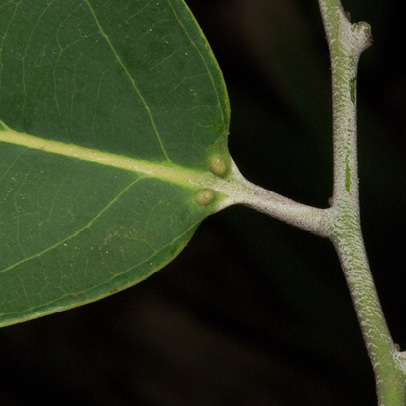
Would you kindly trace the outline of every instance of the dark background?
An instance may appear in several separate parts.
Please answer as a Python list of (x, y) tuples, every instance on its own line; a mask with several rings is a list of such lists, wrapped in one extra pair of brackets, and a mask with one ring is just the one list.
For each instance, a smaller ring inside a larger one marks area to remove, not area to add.
[[(97, 303), (74, 310), (2, 329), (0, 333), (0, 405), (71, 405), (79, 402), (90, 405), (202, 406), (233, 405), (376, 405), (373, 375), (338, 260), (329, 242), (242, 207), (234, 207), (217, 214), (203, 223), (189, 245), (173, 263), (141, 284)], [(231, 99), (232, 115), (230, 150), (242, 173), (253, 182), (304, 203), (326, 208), (332, 188), (332, 160), (329, 59), (316, 0), (188, 0), (189, 5), (209, 40), (223, 70)], [(405, 161), (404, 108), (406, 104), (406, 79), (404, 63), (404, 23), (399, 1), (348, 0), (343, 3), (351, 11), (352, 21), (365, 20), (371, 24), (375, 43), (362, 55), (359, 70), (359, 166), (362, 222), (365, 241), (377, 287), (394, 341), (406, 346), (405, 301), (404, 193)]]

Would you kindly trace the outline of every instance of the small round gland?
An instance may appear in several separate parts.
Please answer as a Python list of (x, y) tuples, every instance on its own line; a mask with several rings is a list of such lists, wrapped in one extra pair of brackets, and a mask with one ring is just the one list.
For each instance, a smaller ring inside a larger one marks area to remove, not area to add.
[(217, 156), (210, 159), (210, 169), (212, 173), (220, 177), (224, 177), (226, 174), (228, 169), (227, 164), (223, 158)]
[(196, 193), (195, 197), (195, 201), (200, 205), (205, 206), (211, 203), (214, 199), (214, 192), (210, 190), (206, 189), (207, 190), (202, 190)]

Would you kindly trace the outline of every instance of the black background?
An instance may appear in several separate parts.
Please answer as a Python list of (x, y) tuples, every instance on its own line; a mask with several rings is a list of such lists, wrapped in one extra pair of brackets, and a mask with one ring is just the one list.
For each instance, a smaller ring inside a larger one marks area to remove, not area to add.
[[(166, 268), (139, 285), (92, 305), (2, 329), (0, 333), (0, 405), (71, 405), (79, 402), (91, 405), (208, 405), (376, 405), (373, 375), (338, 260), (329, 242), (242, 207), (232, 207), (206, 220), (182, 254)], [(232, 121), (229, 141), (231, 154), (244, 175), (253, 182), (301, 202), (327, 208), (332, 187), (331, 103), (328, 51), (316, 0), (188, 0), (189, 5), (206, 34), (223, 71), (231, 99)], [(375, 44), (362, 55), (359, 70), (359, 169), (363, 233), (377, 287), (394, 341), (406, 346), (405, 301), (404, 194), (405, 162), (404, 108), (406, 104), (405, 40), (400, 1), (344, 1), (354, 21), (366, 20), (371, 25)]]

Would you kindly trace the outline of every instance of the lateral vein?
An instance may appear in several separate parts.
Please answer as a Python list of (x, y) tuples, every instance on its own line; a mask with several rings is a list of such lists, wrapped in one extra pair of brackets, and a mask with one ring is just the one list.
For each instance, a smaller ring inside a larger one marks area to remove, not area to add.
[(143, 95), (141, 93), (133, 77), (130, 73), (115, 49), (109, 37), (105, 32), (99, 21), (93, 8), (89, 1), (90, 0), (86, 0), (86, 4), (87, 4), (90, 11), (101, 34), (107, 43), (114, 55), (117, 61), (127, 76), (133, 88), (137, 94), (144, 106), (146, 110), (155, 133), (163, 154), (169, 163), (171, 161), (165, 149), (157, 127), (153, 118), (151, 110)]

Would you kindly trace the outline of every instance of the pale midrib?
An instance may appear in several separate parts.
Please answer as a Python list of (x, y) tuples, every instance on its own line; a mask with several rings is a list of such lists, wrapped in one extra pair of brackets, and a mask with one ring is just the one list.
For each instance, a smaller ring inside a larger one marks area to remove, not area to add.
[(163, 180), (172, 183), (188, 187), (198, 186), (205, 187), (212, 183), (217, 178), (212, 173), (185, 168), (174, 164), (163, 164), (156, 162), (147, 161), (114, 154), (67, 143), (51, 140), (15, 131), (6, 126), (1, 120), (0, 123), (0, 142), (17, 145), (40, 151), (44, 153), (51, 153), (70, 158), (103, 165), (137, 173), (144, 176)]

